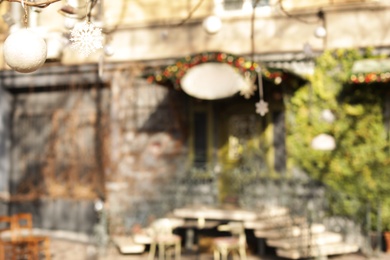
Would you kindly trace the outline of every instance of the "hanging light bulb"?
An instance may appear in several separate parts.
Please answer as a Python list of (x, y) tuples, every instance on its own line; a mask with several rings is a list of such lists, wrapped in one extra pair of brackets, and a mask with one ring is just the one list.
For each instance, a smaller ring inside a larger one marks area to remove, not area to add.
[(115, 51), (112, 45), (110, 44), (106, 44), (103, 49), (104, 50), (104, 54), (107, 56), (112, 56), (115, 52)]
[(326, 27), (320, 26), (318, 27), (317, 27), (314, 33), (315, 36), (319, 38), (323, 38), (326, 37), (327, 33), (326, 29), (324, 28)]
[(325, 15), (323, 11), (321, 9), (317, 14), (319, 21), (321, 21), (321, 25), (316, 28), (314, 34), (315, 36), (319, 38), (323, 38), (326, 37), (327, 33), (327, 31), (325, 27)]
[(77, 22), (77, 20), (72, 18), (66, 17), (65, 16), (64, 23), (65, 28), (69, 29), (73, 29)]
[(336, 147), (336, 142), (334, 137), (328, 134), (323, 133), (314, 137), (312, 141), (311, 142), (311, 146), (314, 150), (331, 151), (335, 149)]
[(206, 32), (210, 34), (214, 34), (220, 31), (220, 30), (222, 26), (222, 22), (220, 18), (217, 16), (213, 15), (208, 17), (203, 21), (203, 27), (206, 31)]

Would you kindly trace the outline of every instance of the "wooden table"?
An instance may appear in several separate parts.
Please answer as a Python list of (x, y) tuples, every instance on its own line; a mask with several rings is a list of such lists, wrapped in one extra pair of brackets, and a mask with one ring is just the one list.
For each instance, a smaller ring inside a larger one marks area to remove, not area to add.
[(185, 220), (183, 227), (181, 227), (185, 229), (185, 249), (191, 249), (194, 244), (198, 244), (199, 248), (199, 239), (195, 238), (199, 232), (203, 232), (207, 230), (213, 229), (224, 223), (235, 221), (243, 223), (247, 221), (254, 221), (258, 216), (256, 212), (247, 210), (239, 209), (225, 209), (213, 207), (195, 207), (187, 207), (175, 209), (173, 212), (173, 217), (181, 218)]
[(252, 211), (240, 209), (226, 209), (207, 207), (186, 207), (182, 208), (174, 209), (173, 215), (180, 218), (187, 219), (196, 219), (200, 221), (202, 220), (209, 220), (232, 221), (252, 221), (258, 218), (257, 213)]

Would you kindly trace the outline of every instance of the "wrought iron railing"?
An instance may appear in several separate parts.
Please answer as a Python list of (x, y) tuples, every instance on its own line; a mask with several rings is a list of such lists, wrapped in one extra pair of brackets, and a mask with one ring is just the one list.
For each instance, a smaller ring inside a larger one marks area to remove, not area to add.
[[(288, 208), (292, 222), (301, 218), (307, 219), (302, 225), (311, 225), (315, 223), (324, 224), (328, 230), (342, 234), (344, 241), (359, 245), (364, 253), (371, 254), (381, 249), (381, 240), (380, 223), (381, 217), (379, 204), (374, 206), (341, 192), (334, 191), (320, 182), (312, 180), (306, 176), (295, 177), (284, 175), (269, 175), (262, 173), (237, 171), (230, 171), (230, 179), (237, 201), (235, 201), (240, 208), (261, 210), (271, 206), (280, 206)], [(185, 177), (179, 178), (176, 184), (176, 200), (173, 204), (179, 206), (197, 204), (220, 206), (221, 202), (218, 197), (219, 183), (222, 173), (192, 169)], [(371, 222), (372, 215), (376, 215), (379, 225), (375, 225)]]

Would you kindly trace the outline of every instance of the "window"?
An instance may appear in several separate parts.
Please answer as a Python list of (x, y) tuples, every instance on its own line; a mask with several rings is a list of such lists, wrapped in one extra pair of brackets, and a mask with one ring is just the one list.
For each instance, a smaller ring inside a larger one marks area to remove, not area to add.
[(196, 112), (194, 115), (194, 151), (195, 155), (194, 162), (195, 167), (200, 168), (204, 168), (207, 163), (207, 114), (204, 112)]
[(243, 4), (243, 0), (225, 0), (224, 3), (224, 9), (227, 10), (235, 10), (242, 9)]
[(250, 4), (252, 7), (256, 5), (256, 7), (268, 6), (269, 4), (269, 0), (224, 0), (224, 10), (239, 10), (243, 9), (244, 6)]
[[(254, 6), (256, 4), (256, 7), (268, 6), (269, 4), (269, 0), (263, 0), (255, 1), (257, 0), (252, 0), (252, 6)], [(255, 3), (257, 2), (257, 4)]]

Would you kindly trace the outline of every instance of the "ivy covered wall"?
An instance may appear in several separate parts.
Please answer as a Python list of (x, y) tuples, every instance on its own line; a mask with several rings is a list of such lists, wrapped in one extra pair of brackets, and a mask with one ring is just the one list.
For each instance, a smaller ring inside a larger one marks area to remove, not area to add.
[[(351, 215), (359, 214), (358, 210), (369, 205), (376, 208), (381, 205), (382, 229), (390, 229), (390, 167), (390, 157), (388, 135), (386, 128), (385, 105), (389, 100), (390, 86), (382, 82), (360, 82), (364, 84), (356, 84), (351, 80), (357, 77), (350, 72), (355, 61), (374, 57), (369, 49), (362, 52), (361, 50), (346, 50), (326, 51), (315, 60), (316, 66), (314, 73), (309, 76), (309, 83), (304, 87), (298, 90), (292, 98), (287, 103), (287, 146), (289, 158), (288, 164), (290, 169), (300, 169), (313, 178), (322, 182), (334, 193), (341, 194), (344, 199), (330, 201), (330, 207), (333, 214), (344, 215)], [(316, 150), (311, 147), (312, 139), (321, 134), (327, 134), (334, 138), (336, 146), (333, 150)], [(374, 218), (372, 223), (378, 223)]]

